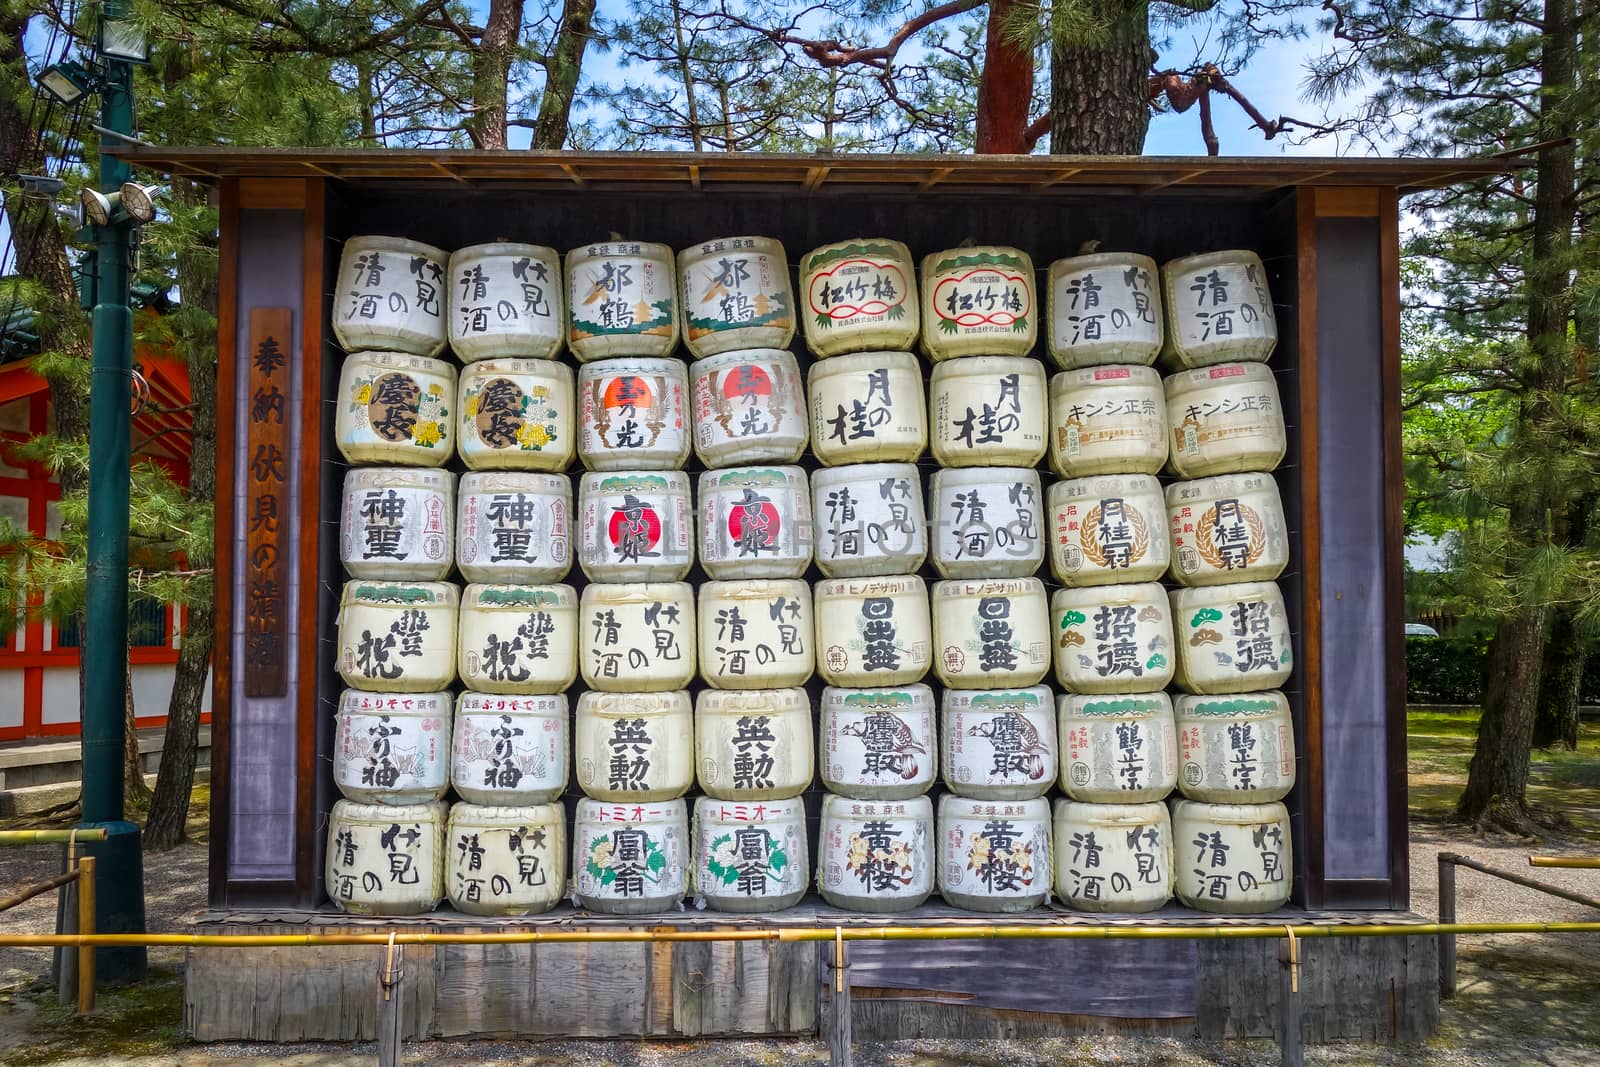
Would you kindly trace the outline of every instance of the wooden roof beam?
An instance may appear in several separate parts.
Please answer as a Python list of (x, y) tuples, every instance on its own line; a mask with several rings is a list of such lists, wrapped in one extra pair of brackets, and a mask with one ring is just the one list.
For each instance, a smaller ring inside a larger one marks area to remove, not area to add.
[(934, 170), (931, 175), (916, 187), (919, 192), (928, 191), (955, 171), (955, 167), (942, 167)]
[(823, 182), (832, 170), (832, 166), (811, 166), (807, 170), (803, 188), (805, 192), (814, 192)]
[(1047, 180), (1031, 185), (1029, 191), (1033, 193), (1037, 193), (1066, 181), (1082, 172), (1085, 168), (1079, 167), (1060, 171)]
[(433, 168), (451, 179), (463, 184), (470, 184), (467, 180), (454, 170), (434, 160), (430, 160), (429, 163)]

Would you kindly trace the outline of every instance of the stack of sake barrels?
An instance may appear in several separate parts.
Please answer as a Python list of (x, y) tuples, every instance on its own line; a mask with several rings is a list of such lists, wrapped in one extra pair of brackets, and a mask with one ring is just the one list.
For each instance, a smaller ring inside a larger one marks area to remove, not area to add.
[[(1143, 255), (1095, 253), (1055, 262), (1050, 269), (1050, 353), (1064, 369), (1050, 382), (1051, 465), (1063, 478), (1050, 488), (1051, 565), (1062, 586), (1051, 601), (1058, 682), (1062, 791), (1055, 810), (1056, 890), (1065, 906), (1088, 911), (1148, 911), (1164, 905), (1174, 892), (1189, 906), (1212, 911), (1261, 911), (1283, 904), (1289, 892), (1289, 826), (1281, 800), (1293, 783), (1293, 744), (1287, 702), (1277, 689), (1291, 672), (1285, 604), (1275, 582), (1289, 555), (1282, 505), (1272, 471), (1285, 453), (1284, 423), (1274, 378), (1265, 364), (1277, 337), (1262, 263), (1250, 252), (1223, 252), (1172, 261), (1160, 270)], [(1174, 372), (1163, 381), (1151, 366), (1160, 354)], [(1177, 479), (1164, 489), (1154, 476), (1164, 468)], [(1181, 691), (1175, 706), (1165, 689), (1171, 682)], [(1176, 787), (1184, 799), (1163, 803)]]

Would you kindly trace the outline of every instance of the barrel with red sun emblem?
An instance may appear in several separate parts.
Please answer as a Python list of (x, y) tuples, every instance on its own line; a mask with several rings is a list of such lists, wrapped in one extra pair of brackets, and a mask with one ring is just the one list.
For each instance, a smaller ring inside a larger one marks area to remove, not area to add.
[(810, 491), (804, 469), (794, 466), (777, 467), (746, 467), (703, 472), (699, 478), (700, 560), (707, 574), (716, 579), (801, 578), (811, 563), (813, 539)]
[(688, 378), (682, 360), (668, 358), (604, 360), (583, 365), (578, 372), (579, 458), (588, 470), (672, 469), (681, 467), (689, 452)]
[(803, 454), (809, 437), (803, 384), (795, 356), (779, 349), (753, 349), (726, 352), (697, 361), (690, 368), (695, 450), (706, 467), (717, 468), (735, 463), (794, 462)]

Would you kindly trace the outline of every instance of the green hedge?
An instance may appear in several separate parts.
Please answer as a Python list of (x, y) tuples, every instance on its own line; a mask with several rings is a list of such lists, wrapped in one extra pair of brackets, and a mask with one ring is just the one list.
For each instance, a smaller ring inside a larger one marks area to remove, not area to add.
[(1487, 640), (1477, 638), (1439, 637), (1406, 637), (1407, 703), (1476, 705), (1482, 701), (1487, 663)]

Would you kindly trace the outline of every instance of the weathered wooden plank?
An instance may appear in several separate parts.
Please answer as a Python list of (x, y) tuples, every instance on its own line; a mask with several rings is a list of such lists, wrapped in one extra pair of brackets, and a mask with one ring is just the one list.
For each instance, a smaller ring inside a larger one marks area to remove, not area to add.
[(672, 1014), (674, 1031), (688, 1038), (716, 1031), (714, 1024), (716, 994), (711, 976), (713, 954), (718, 945), (708, 942), (683, 942), (673, 946)]

